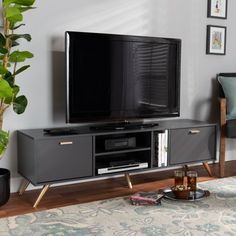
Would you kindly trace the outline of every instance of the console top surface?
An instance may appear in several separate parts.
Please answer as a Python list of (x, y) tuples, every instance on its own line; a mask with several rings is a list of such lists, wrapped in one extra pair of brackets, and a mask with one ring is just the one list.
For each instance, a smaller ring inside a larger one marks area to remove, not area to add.
[(87, 135), (100, 135), (120, 133), (144, 132), (147, 131), (155, 131), (167, 129), (190, 128), (216, 125), (217, 124), (199, 121), (195, 120), (185, 119), (175, 119), (171, 120), (161, 120), (154, 123), (147, 123), (140, 125), (132, 124), (126, 126), (126, 127), (118, 125), (114, 127), (109, 125), (99, 126), (95, 126), (91, 128), (90, 126), (75, 126), (55, 127), (51, 128), (31, 129), (19, 130), (19, 132), (25, 135), (29, 136), (34, 139), (41, 139), (54, 138), (70, 136)]

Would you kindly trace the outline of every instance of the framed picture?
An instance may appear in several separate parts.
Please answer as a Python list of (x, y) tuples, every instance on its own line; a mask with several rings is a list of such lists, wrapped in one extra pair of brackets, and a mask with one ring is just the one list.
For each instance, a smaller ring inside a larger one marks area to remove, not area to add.
[(207, 43), (206, 52), (207, 54), (224, 55), (226, 54), (226, 27), (222, 26), (207, 25)]
[(227, 4), (228, 0), (208, 0), (208, 12), (207, 16), (212, 18), (216, 18), (227, 19)]

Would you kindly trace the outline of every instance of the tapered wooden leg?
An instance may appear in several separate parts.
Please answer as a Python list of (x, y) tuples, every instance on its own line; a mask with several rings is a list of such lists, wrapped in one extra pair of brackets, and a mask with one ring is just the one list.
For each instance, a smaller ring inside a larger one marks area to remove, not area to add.
[(25, 179), (23, 179), (18, 192), (19, 195), (23, 195), (23, 194), (27, 188), (30, 183), (31, 182)]
[(202, 163), (207, 172), (210, 177), (214, 176), (213, 175), (208, 163), (209, 162), (204, 162)]
[(132, 189), (133, 188), (132, 183), (130, 178), (129, 173), (125, 173), (125, 175), (127, 182), (129, 188)]
[(33, 206), (35, 208), (36, 208), (45, 194), (49, 188), (51, 186), (48, 184), (46, 185), (44, 185), (38, 197)]

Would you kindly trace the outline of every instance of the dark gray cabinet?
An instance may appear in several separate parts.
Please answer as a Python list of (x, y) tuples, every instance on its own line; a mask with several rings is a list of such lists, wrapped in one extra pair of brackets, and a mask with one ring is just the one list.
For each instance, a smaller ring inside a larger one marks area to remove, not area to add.
[(65, 138), (58, 138), (51, 140), (42, 140), (35, 143), (35, 163), (36, 177), (38, 182), (56, 181), (61, 180), (92, 176), (92, 137), (67, 137)]
[(50, 137), (46, 136), (44, 137), (30, 136), (26, 135), (22, 132), (19, 132), (18, 137), (18, 169), (21, 174), (28, 179), (35, 185), (50, 182), (55, 182), (62, 181), (84, 177), (91, 177), (93, 164), (92, 159), (92, 136), (72, 136)]
[(169, 155), (169, 164), (174, 165), (193, 162), (201, 161), (205, 161), (210, 159), (215, 156), (216, 142), (215, 137), (216, 139), (216, 131), (214, 126), (207, 127), (194, 127), (188, 128), (174, 129), (170, 130), (169, 141), (170, 150)]
[[(84, 178), (93, 178), (106, 175), (105, 173), (113, 174), (130, 172), (135, 171), (142, 171), (161, 168), (157, 166), (158, 158), (158, 140), (154, 136), (160, 132), (164, 132), (168, 129), (168, 139), (167, 166), (180, 165), (193, 162), (215, 160), (216, 156), (216, 124), (211, 124), (203, 122), (190, 120), (162, 120), (157, 126), (132, 130), (118, 130), (110, 131), (92, 130), (87, 127), (79, 128), (76, 134), (67, 135), (63, 134), (51, 135), (45, 133), (43, 129), (24, 130), (18, 131), (18, 172), (34, 185), (53, 183)], [(133, 163), (131, 167), (124, 163), (128, 160)], [(123, 169), (119, 169), (119, 166), (111, 166), (113, 163), (121, 165)], [(133, 168), (136, 162), (141, 165), (137, 168)], [(116, 145), (113, 150), (109, 145), (111, 144)], [(113, 168), (112, 171), (104, 172), (106, 169)], [(126, 148), (125, 142), (131, 142)]]

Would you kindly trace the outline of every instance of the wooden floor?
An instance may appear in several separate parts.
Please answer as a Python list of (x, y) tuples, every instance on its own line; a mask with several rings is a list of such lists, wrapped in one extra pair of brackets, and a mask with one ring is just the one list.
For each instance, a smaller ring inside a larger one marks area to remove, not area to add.
[[(26, 191), (21, 197), (16, 193), (12, 193), (8, 203), (0, 208), (0, 217), (5, 217), (34, 212), (59, 207), (105, 199), (122, 196), (130, 195), (138, 191), (153, 191), (173, 185), (173, 170), (166, 171), (160, 171), (151, 173), (147, 173), (135, 175), (131, 175), (131, 179), (133, 184), (133, 189), (128, 189), (125, 177), (111, 178), (104, 180), (99, 180), (81, 183), (50, 188), (36, 209), (32, 207), (38, 195), (40, 190), (36, 190)], [(210, 166), (213, 172), (214, 177), (209, 177), (203, 166), (196, 166), (189, 168), (196, 170), (199, 176), (198, 181), (204, 181), (217, 178), (218, 174), (218, 164), (212, 164)], [(225, 172), (228, 176), (232, 176), (236, 175), (236, 161), (226, 162), (226, 167)]]

